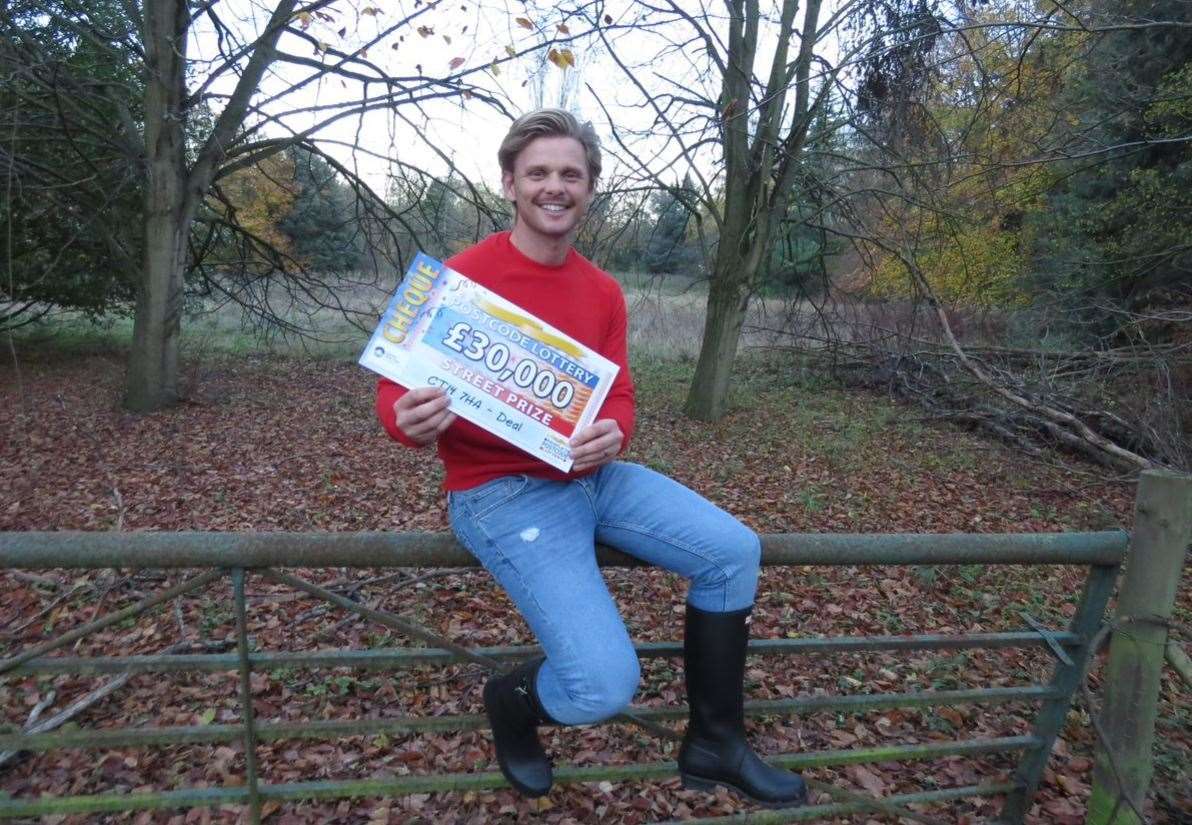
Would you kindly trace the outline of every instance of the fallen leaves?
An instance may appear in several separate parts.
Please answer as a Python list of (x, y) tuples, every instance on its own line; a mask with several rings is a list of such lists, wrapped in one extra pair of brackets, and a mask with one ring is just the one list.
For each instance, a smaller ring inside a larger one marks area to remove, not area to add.
[(869, 768), (863, 765), (853, 765), (846, 768), (846, 774), (855, 782), (875, 797), (881, 797), (887, 793), (887, 783)]
[[(120, 521), (130, 530), (446, 530), (438, 464), (427, 453), (404, 450), (385, 439), (372, 415), (373, 380), (354, 365), (268, 359), (224, 360), (198, 365), (190, 403), (157, 415), (137, 417), (119, 411), (123, 364), (93, 355), (72, 361), (44, 359), (25, 364), (22, 402), (14, 404), (16, 381), (0, 379), (0, 485), (11, 493), (0, 513), (0, 530), (111, 529)], [(976, 521), (989, 532), (1078, 528), (1110, 511), (1124, 524), (1130, 516), (1129, 489), (1093, 485), (1074, 493), (1062, 474), (947, 429), (879, 429), (880, 450), (860, 444), (847, 451), (830, 439), (839, 418), (863, 422), (888, 405), (875, 397), (843, 394), (804, 399), (815, 408), (811, 423), (778, 397), (757, 397), (772, 413), (760, 423), (752, 409), (740, 409), (715, 426), (686, 421), (678, 415), (679, 395), (657, 392), (658, 380), (639, 370), (641, 410), (631, 458), (645, 462), (664, 455), (669, 473), (734, 512), (759, 532), (963, 531)], [(905, 568), (801, 568), (766, 569), (755, 610), (754, 635), (766, 638), (1005, 628), (1035, 595), (1078, 592), (1079, 570), (941, 568), (930, 581)], [(536, 803), (505, 791), (279, 805), (268, 810), (270, 823), (438, 821), (493, 822), (506, 815), (555, 822), (637, 822), (738, 813), (750, 809), (729, 796), (686, 792), (670, 781), (567, 786)], [(251, 686), (258, 717), (266, 722), (480, 712), (480, 675), (473, 667), (455, 666), (390, 673), (330, 668), (254, 674)], [(750, 698), (767, 699), (840, 692), (900, 691), (1017, 678), (1045, 678), (1050, 662), (1017, 652), (957, 658), (916, 653), (750, 659)], [(18, 795), (228, 784), (243, 780), (243, 753), (238, 744), (116, 751), (101, 760), (85, 751), (64, 751), (30, 759), (2, 776), (0, 789)], [(270, 782), (496, 769), (485, 732), (372, 736), (324, 742), (292, 741), (263, 743), (259, 758)], [(1030, 724), (1025, 710), (956, 708), (892, 709), (856, 716), (828, 714), (750, 720), (754, 742), (763, 753), (863, 747), (1020, 732)], [(530, 631), (481, 571), (450, 571), (406, 588), (367, 587), (359, 593), (476, 647), (527, 643)], [(235, 724), (239, 718), (236, 676), (224, 673), (136, 677), (82, 724)], [(921, 763), (852, 766), (819, 775), (879, 795), (1005, 777), (1007, 760), (960, 758)], [(683, 583), (661, 570), (608, 570), (608, 582), (636, 639), (654, 641), (679, 638)], [(314, 649), (313, 639), (346, 618), (339, 612), (313, 613), (314, 602), (272, 590), (250, 576), (250, 634), (262, 650)], [(621, 724), (548, 732), (561, 765), (674, 759), (656, 742)], [(1072, 741), (1059, 748), (1033, 823), (1073, 821), (1089, 786), (1088, 741)], [(176, 618), (166, 611), (86, 640), (77, 655), (157, 651), (171, 642)], [(6, 597), (0, 613), (4, 627), (19, 627), (71, 590), (79, 573), (39, 583), (0, 576)], [(5, 644), (22, 645), (91, 618), (98, 575)], [(179, 608), (186, 627), (216, 640), (232, 637), (226, 590), (213, 589)], [(639, 701), (669, 706), (683, 700), (681, 669), (668, 660), (646, 660)], [(359, 648), (407, 644), (365, 621), (349, 621), (318, 645)], [(0, 702), (18, 722), (45, 693), (36, 678), (0, 685)], [(123, 579), (113, 584), (104, 610), (116, 608), (166, 584)], [(234, 821), (237, 811), (197, 809), (148, 821)], [(978, 800), (953, 805), (954, 821), (982, 821), (991, 810)], [(63, 702), (88, 689), (86, 679), (61, 679), (54, 684)], [(942, 468), (931, 462), (966, 453), (981, 457)], [(1048, 623), (1060, 622), (1067, 604), (1058, 604)], [(318, 571), (328, 584), (343, 571)]]

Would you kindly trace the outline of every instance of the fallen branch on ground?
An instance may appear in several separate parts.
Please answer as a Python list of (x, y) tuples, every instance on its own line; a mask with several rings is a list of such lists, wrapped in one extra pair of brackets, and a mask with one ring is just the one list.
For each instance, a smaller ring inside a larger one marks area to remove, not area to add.
[[(85, 710), (118, 690), (128, 682), (133, 675), (130, 671), (120, 674), (89, 693), (79, 698), (62, 710), (43, 721), (38, 721), (41, 712), (53, 702), (53, 691), (34, 708), (22, 730), (24, 734), (30, 735), (44, 733), (54, 730), (77, 716)], [(180, 642), (169, 646), (161, 651), (159, 655), (166, 655), (190, 649), (192, 642)], [(22, 752), (18, 750), (0, 751), (0, 767), (4, 767)]]

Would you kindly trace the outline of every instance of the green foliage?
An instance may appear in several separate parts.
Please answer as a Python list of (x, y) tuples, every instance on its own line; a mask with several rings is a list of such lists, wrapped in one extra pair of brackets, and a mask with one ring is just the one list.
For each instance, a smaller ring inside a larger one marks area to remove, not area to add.
[(688, 272), (698, 267), (700, 254), (695, 244), (688, 241), (688, 228), (696, 209), (694, 187), (689, 179), (685, 179), (683, 186), (658, 190), (651, 194), (650, 207), (654, 225), (647, 235), (643, 258), (646, 271), (650, 273), (675, 273)]
[[(1044, 33), (1027, 41), (993, 28), (973, 30), (962, 40), (948, 40), (938, 47), (946, 55), (920, 106), (904, 111), (897, 135), (906, 142), (892, 161), (899, 165), (889, 186), (902, 196), (886, 209), (881, 231), (900, 251), (882, 250), (870, 270), (872, 293), (885, 297), (910, 297), (918, 293), (904, 259), (911, 259), (937, 296), (950, 303), (979, 308), (1021, 307), (1031, 299), (1023, 278), (1031, 270), (1034, 227), (1026, 217), (1045, 209), (1045, 197), (1060, 175), (1048, 165), (1023, 162), (1038, 155), (1065, 125), (1054, 116), (1055, 95), (1068, 84), (1079, 49), (1079, 38)], [(981, 20), (992, 24), (1003, 18), (1001, 10), (984, 12)]]
[(399, 244), (406, 248), (417, 248), (437, 258), (445, 258), (460, 251), (491, 233), (508, 225), (509, 206), (500, 194), (482, 185), (472, 185), (458, 177), (452, 176), (442, 180), (404, 168), (391, 181), (386, 200), (391, 208), (399, 217), (399, 226), (393, 227)]
[[(962, 41), (940, 39), (935, 48), (939, 64), (920, 107), (909, 103), (897, 111), (884, 107), (877, 126), (893, 147), (886, 160), (894, 165), (885, 185), (899, 195), (884, 201), (880, 232), (898, 249), (879, 249), (870, 269), (872, 293), (884, 297), (906, 297), (917, 292), (904, 261), (910, 258), (940, 299), (963, 306), (985, 308), (1031, 308), (1033, 318), (1072, 348), (1121, 335), (1149, 311), (1191, 299), (1192, 147), (1186, 137), (1192, 125), (1192, 42), (1183, 34), (1192, 15), (1187, 5), (1169, 0), (1122, 3), (1088, 0), (1068, 9), (1079, 19), (1145, 19), (1175, 24), (1113, 29), (1103, 34), (1078, 31), (1019, 31), (997, 27), (1006, 9), (984, 9), (973, 13), (991, 26), (968, 32)], [(1170, 333), (1153, 325), (1145, 333), (1150, 340)]]
[[(1117, 30), (1100, 39), (1082, 64), (1079, 77), (1055, 99), (1078, 123), (1095, 157), (1064, 164), (1067, 173), (1047, 196), (1046, 208), (1031, 216), (1037, 240), (1031, 284), (1042, 299), (1080, 306), (1073, 319), (1090, 335), (1116, 335), (1130, 322), (1129, 314), (1144, 312), (1156, 305), (1187, 298), (1192, 259), (1187, 240), (1192, 233), (1192, 145), (1185, 139), (1192, 122), (1192, 41), (1176, 25)], [(1129, 13), (1147, 19), (1192, 23), (1192, 11), (1186, 3), (1155, 0), (1127, 4)]]
[(293, 148), (288, 154), (292, 164), (295, 195), (288, 211), (278, 224), (278, 228), (287, 235), (297, 256), (307, 265), (316, 271), (337, 272), (359, 269), (364, 264), (365, 244), (352, 193), (323, 159), (300, 148)]
[(801, 171), (784, 220), (779, 227), (760, 275), (762, 293), (799, 297), (819, 294), (827, 284), (826, 260), (845, 249), (842, 241), (829, 235), (827, 228), (840, 220), (831, 205), (832, 194), (824, 184), (834, 173), (830, 157), (842, 149), (842, 142), (834, 125), (830, 107), (825, 106), (814, 122), (808, 140), (809, 150), (800, 164)]
[[(139, 247), (136, 218), (142, 199), (142, 179), (138, 158), (123, 125), (138, 122), (141, 79), (132, 68), (136, 59), (123, 36), (128, 34), (121, 5), (105, 0), (85, 0), (82, 12), (72, 4), (23, 1), (6, 5), (0, 13), (0, 57), (6, 65), (5, 81), (0, 86), (0, 111), (3, 115), (9, 184), (0, 188), (0, 223), (11, 242), (0, 265), (0, 284), (9, 303), (0, 312), (0, 327), (19, 325), (48, 304), (80, 310), (95, 318), (126, 304), (135, 294)], [(113, 41), (101, 48), (90, 38), (80, 35), (76, 22), (81, 13), (105, 25)]]

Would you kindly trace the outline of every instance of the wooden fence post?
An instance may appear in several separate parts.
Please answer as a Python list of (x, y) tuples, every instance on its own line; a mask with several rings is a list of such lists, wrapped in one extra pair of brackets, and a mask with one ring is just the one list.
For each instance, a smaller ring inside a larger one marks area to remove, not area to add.
[(1135, 524), (1118, 601), (1104, 682), (1104, 701), (1100, 719), (1113, 760), (1104, 743), (1098, 745), (1086, 825), (1137, 825), (1139, 821), (1127, 798), (1141, 809), (1153, 774), (1153, 742), (1161, 673), (1168, 630), (1186, 550), (1192, 538), (1192, 476), (1164, 471), (1144, 471), (1140, 477), (1136, 501)]

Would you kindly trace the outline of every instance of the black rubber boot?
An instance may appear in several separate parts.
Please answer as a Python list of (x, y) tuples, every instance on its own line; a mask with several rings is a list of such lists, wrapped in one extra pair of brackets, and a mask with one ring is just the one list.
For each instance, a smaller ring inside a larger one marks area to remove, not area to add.
[(678, 764), (684, 788), (712, 791), (717, 783), (737, 791), (755, 802), (771, 807), (794, 807), (807, 802), (807, 786), (798, 774), (767, 765), (752, 751), (745, 738), (743, 692), (749, 609), (725, 613), (704, 612), (687, 604), (684, 646), (685, 676), (690, 713), (689, 725), (680, 750)]
[(542, 724), (555, 724), (542, 707), (537, 695), (535, 685), (538, 670), (544, 660), (539, 658), (520, 665), (509, 673), (490, 678), (484, 687), (483, 694), (486, 712), (493, 734), (499, 767), (510, 784), (526, 797), (541, 797), (550, 790), (553, 780), (551, 763), (537, 736), (537, 727)]

